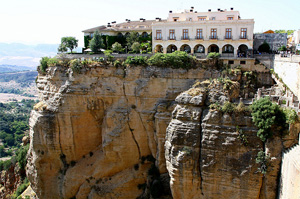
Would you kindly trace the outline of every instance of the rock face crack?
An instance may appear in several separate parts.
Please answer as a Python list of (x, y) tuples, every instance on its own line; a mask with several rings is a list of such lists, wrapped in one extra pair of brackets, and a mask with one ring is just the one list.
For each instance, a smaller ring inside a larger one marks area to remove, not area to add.
[(125, 89), (125, 85), (123, 81), (123, 90), (124, 96), (126, 100), (127, 104), (127, 124), (130, 131), (133, 139), (137, 147), (139, 155), (139, 159), (141, 159), (141, 153), (139, 145), (136, 139), (133, 131), (135, 130), (131, 128), (130, 121), (130, 115), (129, 117), (130, 113), (128, 107), (129, 104)]

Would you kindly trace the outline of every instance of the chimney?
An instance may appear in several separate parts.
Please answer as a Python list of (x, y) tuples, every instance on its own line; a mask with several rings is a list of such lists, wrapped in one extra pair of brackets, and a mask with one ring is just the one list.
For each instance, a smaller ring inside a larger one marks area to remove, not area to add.
[(107, 27), (111, 27), (110, 22), (109, 24), (108, 22)]
[(193, 10), (194, 8), (192, 5), (191, 9)]
[(211, 12), (211, 9), (208, 9), (208, 12)]
[(170, 10), (169, 13), (172, 13), (172, 10)]
[(229, 9), (232, 11), (235, 9), (232, 7)]
[(162, 20), (160, 19), (162, 18), (156, 17), (158, 18), (155, 18), (157, 22)]
[(190, 11), (191, 12), (193, 12), (192, 8)]

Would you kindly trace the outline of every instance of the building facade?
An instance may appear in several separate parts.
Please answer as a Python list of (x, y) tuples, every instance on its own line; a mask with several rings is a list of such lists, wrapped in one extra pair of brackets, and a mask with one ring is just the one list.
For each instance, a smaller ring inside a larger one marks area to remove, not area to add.
[(217, 13), (210, 10), (207, 12), (200, 12), (194, 11), (193, 6), (190, 10), (186, 10), (182, 12), (176, 13), (170, 12), (166, 21), (155, 21), (152, 25), (152, 39), (153, 53), (157, 52), (170, 53), (177, 50), (184, 51), (201, 56), (205, 56), (211, 52), (219, 52), (225, 57), (236, 57), (238, 56), (245, 57), (253, 50), (253, 37), (254, 19), (241, 19), (239, 12), (232, 9), (228, 11), (218, 9)]

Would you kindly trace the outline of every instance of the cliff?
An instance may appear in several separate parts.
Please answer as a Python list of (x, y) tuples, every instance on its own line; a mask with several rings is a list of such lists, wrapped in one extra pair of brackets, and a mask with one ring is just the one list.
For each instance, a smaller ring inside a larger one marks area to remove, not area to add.
[[(250, 85), (251, 80), (245, 75), (237, 74), (231, 78), (239, 82), (229, 93), (217, 87), (211, 88), (206, 84), (189, 90), (195, 82), (221, 77), (221, 72), (213, 69), (179, 69), (152, 67), (133, 67), (121, 68), (105, 66), (94, 66), (82, 68), (79, 73), (72, 72), (71, 68), (56, 66), (48, 69), (46, 74), (38, 76), (37, 83), (41, 101), (35, 106), (30, 119), (30, 145), (27, 172), (32, 188), (40, 198), (154, 198), (229, 198), (241, 198), (275, 198), (277, 189), (277, 179), (284, 142), (280, 136), (276, 136), (266, 144), (273, 161), (270, 172), (265, 176), (258, 172), (258, 167), (255, 161), (258, 151), (263, 148), (261, 142), (256, 136), (256, 130), (248, 114), (226, 114), (210, 110), (209, 104), (237, 99), (247, 93), (253, 97), (258, 85), (273, 85), (269, 73), (259, 73), (255, 79), (255, 85)], [(248, 145), (243, 145), (236, 130), (237, 125), (248, 138)]]

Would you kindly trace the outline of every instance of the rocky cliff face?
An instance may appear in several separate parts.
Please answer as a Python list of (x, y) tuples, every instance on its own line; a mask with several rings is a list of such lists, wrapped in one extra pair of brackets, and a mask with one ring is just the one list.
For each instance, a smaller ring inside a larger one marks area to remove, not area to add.
[(44, 75), (40, 75), (37, 81), (41, 102), (35, 106), (35, 110), (31, 114), (30, 122), (31, 132), (31, 144), (29, 162), (27, 166), (27, 174), (34, 190), (40, 198), (87, 198), (137, 198), (143, 191), (138, 189), (138, 184), (144, 184), (147, 179), (147, 173), (152, 163), (145, 158), (152, 156), (156, 159), (155, 163), (161, 174), (166, 173), (164, 150), (166, 128), (170, 120), (170, 114), (173, 108), (173, 101), (178, 94), (187, 89), (198, 79), (213, 78), (219, 76), (218, 72), (200, 69), (190, 70), (149, 67), (139, 67), (123, 69), (110, 67), (98, 67), (82, 69), (80, 74), (75, 74), (69, 69), (62, 67), (53, 67)]
[[(239, 111), (228, 113), (212, 108), (212, 104), (216, 102), (222, 103), (238, 96), (239, 86), (233, 87), (228, 91), (223, 90), (223, 85), (211, 83), (210, 85), (200, 84), (179, 95), (176, 99), (177, 105), (172, 114), (172, 119), (167, 129), (166, 135), (165, 152), (167, 167), (170, 177), (170, 183), (173, 199), (192, 199), (201, 198), (205, 199), (218, 198), (247, 198), (251, 199), (256, 198), (263, 199), (276, 198), (278, 191), (278, 182), (281, 159), (281, 155), (284, 148), (287, 148), (296, 143), (295, 135), (298, 131), (296, 126), (292, 126), (289, 135), (284, 135), (274, 129), (274, 136), (264, 144), (256, 135), (258, 129), (253, 125), (251, 115), (245, 111)], [(267, 172), (264, 176), (260, 171), (260, 164), (256, 163), (256, 158), (259, 151), (265, 151), (268, 155)]]
[[(78, 74), (65, 67), (50, 67), (46, 75), (39, 75), (37, 82), (41, 101), (35, 106), (30, 119), (30, 146), (27, 173), (33, 189), (40, 198), (158, 198), (170, 198), (168, 187), (169, 180), (173, 198), (276, 198), (276, 183), (283, 145), (281, 137), (276, 136), (265, 146), (269, 151), (273, 163), (269, 173), (265, 176), (258, 172), (258, 166), (255, 162), (256, 154), (264, 146), (256, 136), (257, 130), (252, 123), (249, 114), (225, 114), (209, 108), (210, 104), (234, 99), (245, 93), (240, 88), (243, 84), (242, 75), (232, 77), (241, 82), (234, 85), (227, 93), (222, 90), (223, 85), (216, 87), (209, 87), (208, 83), (201, 84), (189, 90), (196, 80), (212, 79), (221, 76), (219, 71), (198, 68), (189, 70), (151, 67), (135, 67), (126, 69), (111, 67), (97, 67), (86, 67)], [(272, 84), (270, 76), (259, 74), (259, 83)], [(246, 137), (248, 144), (243, 141), (240, 131)]]

